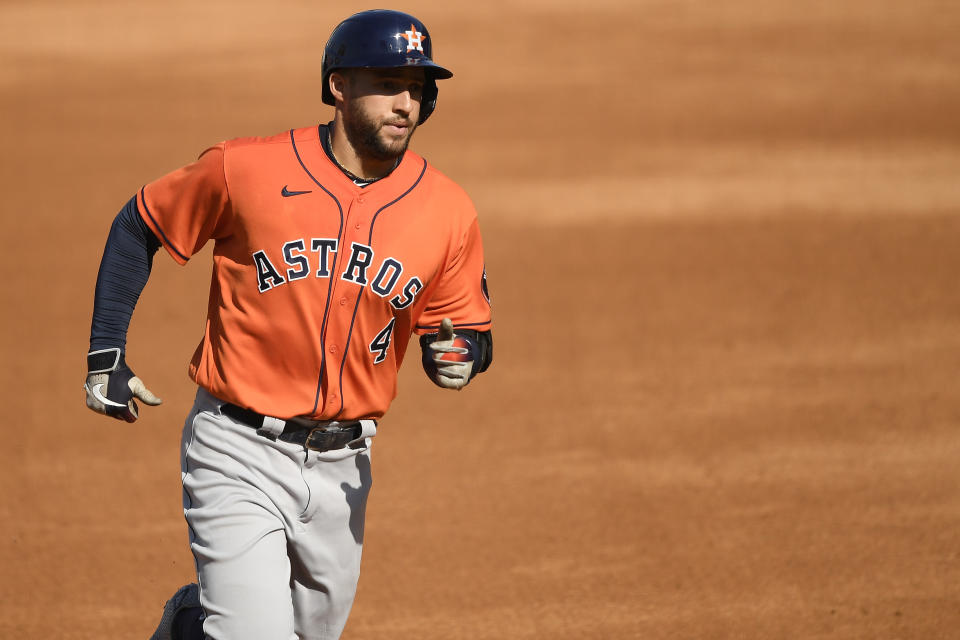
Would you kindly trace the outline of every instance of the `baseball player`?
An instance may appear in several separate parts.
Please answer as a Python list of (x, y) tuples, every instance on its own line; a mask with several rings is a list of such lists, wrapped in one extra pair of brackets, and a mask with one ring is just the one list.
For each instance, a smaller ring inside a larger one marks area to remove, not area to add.
[(199, 581), (182, 587), (167, 603), (153, 639), (210, 638), (219, 640), (330, 639), (339, 638), (354, 598), (360, 566), (366, 500), (370, 486), (370, 446), (380, 420), (396, 393), (397, 374), (412, 334), (419, 334), (423, 367), (438, 386), (458, 390), (491, 364), (491, 318), (480, 232), (474, 207), (463, 190), (407, 147), (413, 133), (436, 109), (437, 81), (453, 74), (433, 61), (431, 36), (421, 21), (403, 12), (381, 10), (358, 13), (337, 26), (326, 45), (322, 62), (322, 99), (336, 108), (332, 122), (266, 137), (229, 140), (205, 150), (196, 161), (144, 186), (117, 215), (107, 240), (97, 281), (85, 391), (88, 408), (131, 423), (139, 417), (137, 401), (153, 406), (161, 402), (131, 370), (126, 360), (126, 330), (160, 246), (180, 265), (213, 240), (213, 268), (206, 328), (188, 369), (199, 390), (183, 429), (181, 455), (184, 510)]

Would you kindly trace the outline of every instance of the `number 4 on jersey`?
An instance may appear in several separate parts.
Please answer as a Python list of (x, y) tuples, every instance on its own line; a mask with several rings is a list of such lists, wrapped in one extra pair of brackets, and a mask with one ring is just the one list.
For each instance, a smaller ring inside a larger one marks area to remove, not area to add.
[(396, 318), (391, 318), (390, 322), (378, 333), (369, 346), (369, 352), (376, 354), (374, 361), (375, 364), (379, 364), (386, 358), (386, 354), (391, 342)]

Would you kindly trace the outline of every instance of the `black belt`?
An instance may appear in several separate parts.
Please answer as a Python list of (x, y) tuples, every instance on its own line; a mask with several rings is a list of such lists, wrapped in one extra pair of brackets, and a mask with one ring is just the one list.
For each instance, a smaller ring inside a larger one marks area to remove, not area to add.
[[(359, 421), (340, 422), (326, 424), (320, 421), (315, 422), (304, 419), (287, 420), (284, 430), (277, 436), (279, 440), (303, 446), (308, 449), (322, 452), (342, 448), (361, 437), (362, 427)], [(229, 403), (221, 405), (221, 413), (241, 423), (258, 430), (263, 427), (265, 416), (254, 411)]]

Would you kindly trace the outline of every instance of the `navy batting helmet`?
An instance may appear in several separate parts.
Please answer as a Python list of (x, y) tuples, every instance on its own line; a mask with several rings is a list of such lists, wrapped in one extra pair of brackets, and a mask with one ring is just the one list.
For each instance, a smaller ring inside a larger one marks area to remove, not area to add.
[(332, 106), (336, 103), (329, 87), (329, 76), (334, 70), (352, 68), (377, 68), (420, 67), (425, 69), (425, 83), (420, 109), (419, 123), (423, 123), (435, 109), (438, 91), (435, 80), (452, 78), (453, 73), (432, 61), (432, 43), (425, 25), (412, 15), (392, 10), (371, 10), (358, 13), (341, 22), (333, 31), (325, 47), (322, 62), (322, 101)]

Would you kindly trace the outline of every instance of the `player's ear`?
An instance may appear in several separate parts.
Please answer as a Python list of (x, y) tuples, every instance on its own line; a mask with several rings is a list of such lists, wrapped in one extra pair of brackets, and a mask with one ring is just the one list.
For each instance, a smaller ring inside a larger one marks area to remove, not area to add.
[(348, 80), (344, 73), (337, 71), (333, 71), (328, 78), (329, 88), (336, 101), (345, 101), (345, 91)]

